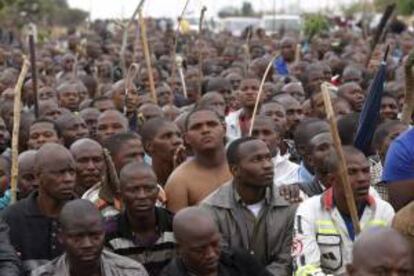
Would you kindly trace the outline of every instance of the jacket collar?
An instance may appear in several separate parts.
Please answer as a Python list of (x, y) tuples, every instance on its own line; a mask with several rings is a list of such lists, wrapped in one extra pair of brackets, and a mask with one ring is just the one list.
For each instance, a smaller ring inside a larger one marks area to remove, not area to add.
[[(331, 187), (324, 192), (321, 197), (321, 202), (324, 209), (328, 211), (332, 210), (334, 207), (333, 188)], [(376, 204), (376, 200), (375, 199), (372, 195), (368, 195), (366, 201), (367, 204), (371, 207), (375, 208)]]
[[(229, 181), (224, 184), (209, 196), (205, 199), (204, 203), (215, 206), (228, 209), (233, 209), (237, 207), (237, 194), (232, 181)], [(278, 188), (274, 185), (273, 187), (268, 189), (266, 193), (266, 197), (267, 203), (271, 206), (289, 206), (290, 204), (283, 198), (279, 194)]]

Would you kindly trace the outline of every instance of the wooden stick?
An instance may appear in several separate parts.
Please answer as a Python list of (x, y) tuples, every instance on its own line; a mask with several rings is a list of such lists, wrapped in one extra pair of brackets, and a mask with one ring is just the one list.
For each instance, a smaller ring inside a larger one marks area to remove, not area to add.
[(412, 116), (414, 107), (414, 77), (412, 69), (414, 64), (414, 49), (409, 55), (407, 59), (404, 67), (405, 73), (405, 93), (404, 104), (403, 106), (401, 120), (403, 123), (410, 124), (412, 120)]
[(177, 65), (175, 61), (176, 61), (176, 48), (177, 50), (179, 32), (181, 24), (181, 21), (184, 15), (190, 0), (186, 0), (186, 2), (181, 13), (179, 18), (178, 19), (178, 24), (175, 33), (175, 37), (172, 39), (174, 40), (173, 43), (174, 43), (171, 54), (172, 65), (171, 70), (171, 75), (172, 83), (171, 87), (172, 91), (175, 91), (175, 73)]
[(148, 76), (149, 80), (150, 90), (152, 97), (153, 100), (155, 104), (158, 104), (158, 101), (155, 89), (155, 86), (152, 71), (151, 58), (148, 45), (146, 29), (145, 20), (142, 14), (142, 10), (140, 10), (139, 13), (139, 19), (141, 30), (141, 39), (143, 46), (144, 54), (148, 72)]
[[(201, 95), (202, 89), (202, 83), (203, 77), (202, 64), (203, 66), (202, 57), (202, 48), (204, 48), (200, 45), (198, 54), (198, 65), (199, 73), (198, 75), (199, 91)], [(201, 11), (199, 23), (199, 29), (198, 40), (201, 44), (202, 30), (203, 22), (205, 14), (205, 13), (207, 9), (204, 5)]]
[(185, 78), (183, 70), (183, 60), (181, 56), (176, 56), (176, 61), (178, 70), (180, 77), (181, 82), (183, 90), (184, 97), (187, 99), (188, 98), (188, 94), (186, 86)]
[(295, 63), (298, 63), (300, 61), (301, 57), (301, 45), (299, 42), (296, 46), (295, 53)]
[(263, 92), (263, 87), (266, 80), (268, 74), (273, 65), (274, 62), (278, 55), (275, 55), (271, 60), (268, 65), (262, 78), (259, 89), (254, 108), (252, 116), (251, 121), (249, 132), (249, 136), (251, 136), (252, 135), (254, 123), (256, 115), (260, 101), (261, 96)]
[(121, 47), (120, 52), (120, 56), (121, 64), (124, 76), (126, 74), (127, 68), (126, 70), (125, 53), (126, 49), (128, 40), (128, 30), (135, 18), (139, 13), (141, 11), (144, 4), (145, 0), (141, 0), (135, 10), (131, 17), (128, 21), (126, 25), (124, 26), (124, 30), (123, 34)]
[(23, 64), (16, 84), (14, 90), (14, 97), (13, 120), (12, 145), (12, 159), (11, 182), (11, 203), (16, 202), (17, 183), (18, 173), (18, 162), (19, 132), (20, 128), (21, 108), (21, 92), (24, 80), (29, 68), (30, 63), (24, 55), (23, 57)]
[(124, 115), (127, 116), (127, 111), (128, 113), (127, 106), (128, 96), (130, 87), (133, 81), (139, 70), (139, 65), (136, 63), (132, 63), (129, 68), (127, 74), (125, 81), (124, 103)]
[(38, 102), (37, 97), (37, 74), (36, 59), (36, 55), (34, 37), (33, 33), (29, 35), (29, 46), (30, 54), (31, 72), (32, 84), (34, 100), (34, 107), (35, 117), (38, 118), (39, 114)]
[(114, 164), (109, 151), (105, 148), (104, 147), (103, 154), (106, 167), (106, 179), (103, 181), (106, 181), (106, 185), (104, 184), (103, 183), (99, 192), (99, 197), (110, 203), (115, 203), (116, 196), (119, 194), (120, 183), (119, 182), (119, 178), (116, 171)]
[(321, 86), (324, 103), (328, 122), (329, 122), (331, 135), (332, 135), (334, 144), (335, 150), (339, 159), (339, 172), (341, 183), (345, 192), (345, 196), (348, 209), (351, 216), (352, 222), (356, 236), (361, 230), (358, 217), (357, 210), (353, 193), (350, 183), (347, 168), (346, 160), (342, 149), (341, 142), (337, 127), (337, 124), (330, 96), (329, 87), (328, 83), (323, 83)]

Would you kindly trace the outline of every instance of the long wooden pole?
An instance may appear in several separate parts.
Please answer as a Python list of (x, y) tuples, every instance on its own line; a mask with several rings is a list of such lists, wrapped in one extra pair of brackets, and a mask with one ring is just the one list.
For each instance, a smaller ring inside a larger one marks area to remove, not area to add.
[(120, 57), (123, 74), (125, 75), (127, 70), (126, 66), (125, 57), (125, 53), (127, 45), (128, 39), (128, 32), (129, 28), (136, 17), (142, 9), (142, 8), (144, 4), (145, 0), (141, 0), (135, 10), (131, 17), (128, 21), (126, 25), (124, 26), (124, 30), (122, 38), (122, 42), (120, 52)]
[(405, 94), (404, 103), (402, 111), (401, 121), (407, 124), (410, 124), (412, 120), (412, 116), (414, 107), (414, 80), (413, 69), (412, 71), (414, 64), (414, 50), (412, 51), (411, 51), (407, 59), (404, 67), (405, 73)]
[(181, 22), (187, 8), (190, 1), (191, 0), (186, 0), (186, 2), (182, 10), (179, 18), (178, 19), (178, 23), (173, 40), (174, 46), (173, 44), (171, 55), (172, 64), (171, 71), (171, 75), (172, 83), (171, 87), (174, 92), (175, 90), (175, 77), (177, 65), (176, 62), (176, 51), (178, 43), (179, 29), (180, 31)]
[(155, 104), (158, 104), (158, 101), (155, 89), (155, 86), (152, 71), (151, 57), (150, 55), (147, 37), (146, 27), (145, 20), (142, 13), (142, 9), (139, 12), (139, 20), (141, 31), (141, 40), (143, 47), (145, 59), (147, 67), (149, 83), (150, 87), (150, 92), (152, 96), (152, 98)]
[(198, 38), (200, 45), (198, 53), (198, 77), (199, 91), (201, 95), (202, 89), (203, 74), (202, 65), (203, 67), (202, 50), (203, 48), (201, 44), (202, 32), (203, 21), (204, 19), (205, 13), (207, 9), (204, 5), (201, 11), (199, 22), (199, 31)]
[(188, 98), (188, 94), (186, 85), (185, 78), (183, 70), (183, 60), (181, 56), (176, 56), (176, 60), (178, 71), (180, 76), (180, 80), (182, 85), (183, 90), (183, 94), (186, 99)]
[(249, 132), (249, 136), (251, 136), (253, 131), (254, 122), (255, 120), (256, 114), (258, 110), (259, 105), (261, 96), (263, 92), (263, 87), (270, 70), (272, 67), (274, 62), (277, 57), (277, 56), (278, 55), (274, 56), (268, 64), (264, 74), (261, 81), (254, 108), (251, 121)]
[(132, 63), (129, 68), (126, 77), (125, 82), (124, 101), (124, 115), (127, 116), (128, 111), (127, 106), (129, 91), (129, 90), (132, 85), (133, 80), (137, 74), (139, 70), (139, 65), (136, 63)]
[(19, 135), (21, 112), (21, 92), (24, 80), (29, 68), (30, 64), (27, 57), (23, 56), (23, 64), (16, 84), (14, 90), (14, 97), (13, 120), (12, 143), (12, 159), (11, 182), (11, 201), (12, 203), (16, 202), (17, 183), (18, 173), (18, 159)]
[(359, 234), (361, 230), (358, 217), (357, 210), (353, 193), (350, 183), (348, 175), (346, 160), (343, 152), (341, 144), (341, 140), (338, 132), (336, 120), (329, 92), (329, 84), (323, 83), (321, 86), (324, 103), (328, 122), (329, 122), (331, 135), (332, 135), (335, 149), (337, 155), (339, 159), (339, 172), (341, 183), (345, 192), (345, 196), (348, 209), (351, 216), (353, 226), (355, 234)]

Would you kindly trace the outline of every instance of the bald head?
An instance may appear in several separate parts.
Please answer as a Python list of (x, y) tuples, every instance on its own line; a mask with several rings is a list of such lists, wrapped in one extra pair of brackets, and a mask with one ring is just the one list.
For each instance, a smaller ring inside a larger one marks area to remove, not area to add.
[(120, 180), (121, 188), (126, 184), (128, 183), (131, 178), (146, 178), (154, 180), (154, 183), (158, 182), (157, 181), (157, 177), (152, 168), (152, 167), (145, 163), (141, 162), (134, 161), (127, 164), (121, 169), (120, 174)]
[(218, 232), (217, 226), (215, 224), (209, 213), (199, 207), (189, 207), (181, 210), (175, 215), (173, 222), (173, 230), (177, 243), (189, 243), (211, 236), (216, 235)]
[(86, 150), (91, 150), (102, 151), (102, 147), (99, 143), (94, 140), (88, 138), (84, 138), (76, 141), (71, 145), (70, 150), (71, 154), (76, 158), (76, 156)]
[(36, 171), (42, 170), (43, 169), (47, 167), (51, 164), (65, 160), (66, 161), (70, 161), (74, 163), (73, 157), (72, 156), (68, 149), (66, 149), (63, 145), (52, 143), (47, 143), (43, 145), (42, 145), (40, 149), (37, 151), (35, 158), (35, 167)]
[(65, 204), (60, 213), (59, 218), (59, 222), (61, 226), (63, 231), (73, 228), (83, 227), (88, 224), (92, 223), (100, 225), (100, 226), (103, 231), (103, 219), (101, 214), (97, 208), (93, 203), (88, 200), (80, 199), (76, 199)]
[(350, 276), (376, 275), (379, 270), (389, 272), (385, 275), (413, 275), (414, 271), (413, 253), (407, 241), (400, 233), (393, 229), (383, 227), (385, 228), (375, 228), (364, 231), (358, 238), (354, 244), (353, 251), (353, 260), (351, 264), (347, 265), (347, 270)]
[(36, 154), (38, 152), (35, 150), (28, 150), (23, 152), (18, 156), (19, 172), (20, 172), (26, 168), (34, 167)]

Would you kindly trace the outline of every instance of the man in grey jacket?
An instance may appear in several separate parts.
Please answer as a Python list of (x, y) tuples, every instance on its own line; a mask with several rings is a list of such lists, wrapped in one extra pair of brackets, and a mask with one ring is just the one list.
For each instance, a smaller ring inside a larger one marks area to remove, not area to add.
[(247, 250), (257, 258), (273, 275), (283, 276), (292, 274), (291, 261), (291, 246), (294, 216), (297, 205), (291, 205), (280, 196), (278, 190), (273, 184), (273, 167), (271, 154), (267, 146), (263, 141), (249, 137), (244, 137), (236, 140), (229, 145), (227, 152), (227, 158), (231, 172), (233, 176), (233, 180), (223, 185), (202, 202), (202, 207), (211, 213), (220, 231), (224, 245), (233, 249), (242, 248)]
[(128, 258), (103, 250), (104, 240), (104, 225), (103, 218), (99, 211), (90, 201), (79, 199), (70, 202), (65, 205), (60, 213), (59, 220), (61, 230), (59, 234), (59, 238), (65, 250), (63, 255), (48, 263), (33, 270), (31, 276), (50, 276), (54, 275), (65, 276), (145, 276), (149, 276), (144, 267), (140, 264)]

